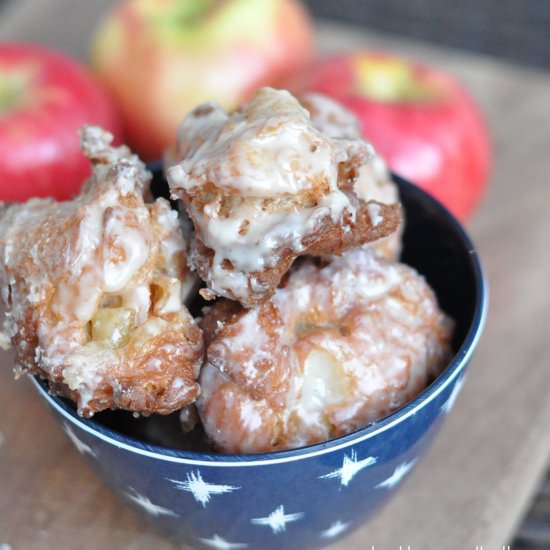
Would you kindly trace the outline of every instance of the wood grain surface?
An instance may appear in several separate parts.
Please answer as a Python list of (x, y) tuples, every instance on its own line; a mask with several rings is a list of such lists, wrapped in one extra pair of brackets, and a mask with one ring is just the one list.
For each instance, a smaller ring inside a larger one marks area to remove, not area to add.
[[(545, 468), (550, 451), (550, 75), (412, 41), (334, 26), (319, 26), (319, 46), (324, 52), (360, 47), (380, 47), (420, 59), (453, 71), (464, 81), (486, 113), (492, 133), (496, 159), (490, 192), (469, 229), (480, 251), (491, 288), (491, 304), (487, 326), (461, 396), (431, 450), (399, 492), (371, 522), (334, 547), (343, 550), (394, 550), (410, 545), (411, 550), (475, 550), (476, 545), (495, 550), (510, 539)], [(11, 354), (0, 355), (0, 548), (33, 550), (54, 548), (88, 550), (108, 548), (169, 550), (174, 546), (150, 529), (141, 517), (125, 507), (98, 481), (62, 432), (26, 380), (14, 382), (11, 372)], [(0, 38), (46, 42), (85, 59), (90, 32), (109, 1), (77, 2), (69, 0), (18, 0), (2, 10)]]

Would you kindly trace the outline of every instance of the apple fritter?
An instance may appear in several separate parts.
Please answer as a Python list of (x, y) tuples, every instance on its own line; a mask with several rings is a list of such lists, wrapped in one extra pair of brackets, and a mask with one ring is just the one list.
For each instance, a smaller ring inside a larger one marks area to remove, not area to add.
[(188, 115), (180, 127), (176, 152), (178, 162), (166, 170), (172, 195), (181, 200), (195, 227), (190, 254), (190, 263), (207, 285), (211, 294), (236, 300), (247, 307), (263, 302), (271, 296), (297, 257), (307, 255), (319, 256), (336, 254), (395, 233), (401, 222), (401, 208), (398, 200), (388, 203), (364, 195), (364, 176), (378, 162), (373, 148), (363, 140), (326, 135), (315, 127), (307, 110), (287, 91), (264, 88), (239, 111), (229, 115), (216, 104), (203, 104)]
[(200, 375), (201, 394), (196, 404), (206, 433), (219, 450), (229, 453), (247, 453), (268, 452), (309, 445), (352, 432), (391, 413), (417, 395), (447, 364), (451, 351), (452, 322), (439, 308), (434, 294), (423, 278), (410, 267), (381, 258), (371, 248), (356, 248), (322, 266), (308, 259), (290, 273), (286, 285), (277, 289), (271, 299), (249, 310), (227, 299), (216, 303), (202, 321), (206, 345), (206, 360)]
[(57, 202), (51, 199), (35, 199), (5, 208), (0, 217), (0, 279), (3, 301), (6, 307), (5, 332), (15, 347), (17, 371), (37, 374), (49, 381), (52, 391), (76, 401), (80, 415), (88, 416), (107, 408), (128, 410), (140, 413), (170, 413), (193, 401), (199, 393), (198, 376), (203, 354), (202, 332), (184, 305), (184, 298), (194, 283), (186, 262), (186, 244), (180, 231), (177, 214), (163, 198), (147, 205), (143, 198), (151, 177), (141, 162), (125, 147), (110, 147), (112, 135), (96, 127), (85, 127), (81, 135), (82, 149), (92, 163), (93, 174), (84, 186), (80, 195), (71, 201)]

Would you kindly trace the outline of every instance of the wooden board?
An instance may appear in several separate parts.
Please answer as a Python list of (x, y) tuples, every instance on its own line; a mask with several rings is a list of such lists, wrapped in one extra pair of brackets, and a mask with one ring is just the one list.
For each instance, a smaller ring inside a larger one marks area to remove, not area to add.
[[(550, 288), (550, 75), (475, 56), (406, 40), (334, 26), (319, 26), (319, 43), (323, 52), (369, 46), (384, 48), (444, 67), (460, 76), (486, 112), (493, 136), (496, 160), (491, 190), (470, 229), (479, 249), (491, 287), (491, 306), (486, 330), (461, 396), (430, 452), (397, 495), (373, 521), (333, 548), (343, 550), (396, 549), (410, 545), (412, 550), (474, 549), (476, 545), (496, 550), (511, 537), (546, 464), (550, 451)], [(54, 548), (87, 550), (109, 548), (169, 550), (174, 547), (150, 529), (141, 518), (121, 504), (96, 478), (55, 424), (52, 417), (26, 381), (14, 382), (10, 373), (11, 355), (0, 355), (0, 543), (27, 550)], [(69, 0), (19, 0), (3, 9), (0, 21), (0, 38), (41, 41), (85, 58), (90, 33), (107, 1), (77, 2)]]

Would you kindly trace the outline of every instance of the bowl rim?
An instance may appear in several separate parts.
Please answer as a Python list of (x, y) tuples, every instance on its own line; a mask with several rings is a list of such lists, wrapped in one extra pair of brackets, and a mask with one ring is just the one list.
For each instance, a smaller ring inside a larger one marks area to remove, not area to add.
[(422, 198), (447, 218), (456, 236), (469, 252), (469, 257), (475, 280), (476, 291), (474, 311), (470, 325), (461, 345), (442, 373), (428, 386), (414, 398), (389, 415), (354, 432), (324, 442), (289, 450), (252, 454), (231, 454), (201, 452), (173, 449), (144, 442), (106, 427), (93, 420), (79, 417), (76, 412), (58, 397), (49, 394), (41, 381), (35, 376), (29, 376), (36, 389), (55, 411), (82, 430), (114, 446), (142, 456), (169, 462), (198, 466), (223, 467), (264, 466), (296, 461), (319, 456), (345, 449), (383, 433), (417, 413), (438, 396), (464, 371), (478, 343), (486, 321), (488, 306), (488, 287), (478, 255), (466, 231), (454, 216), (438, 201), (421, 188), (392, 173), (392, 177), (399, 185), (423, 196)]

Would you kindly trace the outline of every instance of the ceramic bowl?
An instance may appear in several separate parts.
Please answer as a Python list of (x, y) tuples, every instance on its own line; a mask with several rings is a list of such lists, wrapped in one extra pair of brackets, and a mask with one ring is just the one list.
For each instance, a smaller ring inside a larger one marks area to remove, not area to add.
[(478, 258), (469, 239), (459, 224), (441, 205), (420, 189), (396, 177), (406, 214), (403, 259), (425, 276), (436, 292), (441, 306), (456, 321), (455, 354), (443, 372), (417, 397), (389, 416), (353, 433), (327, 442), (289, 451), (266, 454), (232, 456), (167, 447), (145, 420), (135, 420), (125, 413), (102, 413), (90, 420), (79, 418), (70, 402), (50, 395), (42, 382), (34, 380), (37, 390), (53, 410), (61, 426), (81, 454), (119, 497), (144, 514), (158, 529), (179, 542), (196, 548), (233, 549), (305, 549), (322, 547), (345, 536), (365, 522), (387, 497), (396, 491), (402, 481), (420, 460), (439, 427), (451, 410), (463, 383), (465, 371), (481, 333), (487, 305), (487, 294)]

